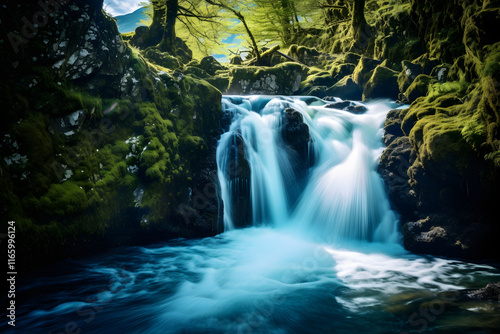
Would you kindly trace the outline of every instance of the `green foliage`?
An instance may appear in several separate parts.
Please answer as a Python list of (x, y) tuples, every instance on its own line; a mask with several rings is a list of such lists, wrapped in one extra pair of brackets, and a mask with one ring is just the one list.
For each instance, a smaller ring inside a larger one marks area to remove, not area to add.
[(71, 181), (67, 181), (61, 184), (52, 184), (46, 195), (41, 197), (38, 201), (33, 201), (36, 208), (50, 215), (59, 215), (59, 216), (75, 214), (82, 211), (88, 206), (86, 194), (77, 184)]
[(487, 136), (486, 129), (485, 125), (480, 122), (477, 118), (472, 119), (466, 123), (461, 132), (462, 135), (466, 142), (468, 143), (476, 149), (478, 149), (482, 144), (486, 142)]
[(426, 98), (430, 102), (434, 101), (437, 97), (450, 94), (460, 97), (464, 95), (468, 86), (467, 82), (459, 81), (449, 82), (439, 83), (439, 82), (431, 84), (428, 88), (428, 92)]

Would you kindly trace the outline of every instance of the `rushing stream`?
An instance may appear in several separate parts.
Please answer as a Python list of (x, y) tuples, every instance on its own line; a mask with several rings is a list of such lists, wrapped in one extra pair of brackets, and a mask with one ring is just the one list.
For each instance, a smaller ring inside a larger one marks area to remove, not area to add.
[(369, 103), (365, 113), (359, 114), (325, 107), (326, 102), (310, 97), (297, 98), (254, 96), (245, 97), (229, 96), (224, 98), (223, 109), (232, 119), (231, 127), (220, 139), (217, 154), (222, 197), (224, 201), (224, 234), (200, 240), (176, 240), (145, 247), (128, 247), (81, 261), (67, 261), (20, 284), (16, 330), (5, 330), (9, 333), (352, 333), (432, 333), (496, 333), (500, 328), (498, 304), (464, 300), (455, 290), (482, 287), (488, 282), (500, 280), (500, 272), (490, 265), (414, 255), (405, 251), (400, 243), (397, 218), (392, 211), (376, 168), (382, 149), (382, 126), (387, 112), (396, 106), (388, 102)]

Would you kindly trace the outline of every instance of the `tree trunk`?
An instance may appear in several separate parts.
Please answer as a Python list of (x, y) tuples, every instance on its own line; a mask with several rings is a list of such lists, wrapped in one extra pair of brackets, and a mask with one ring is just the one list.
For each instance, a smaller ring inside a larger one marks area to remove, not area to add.
[(352, 17), (352, 22), (353, 36), (355, 40), (358, 40), (361, 36), (364, 31), (367, 24), (364, 13), (365, 4), (365, 0), (354, 0), (354, 7)]
[(283, 41), (286, 45), (291, 40), (292, 28), (290, 22), (292, 18), (292, 13), (290, 4), (290, 0), (281, 0), (281, 4), (282, 14), (280, 18), (281, 24), (283, 31)]
[(178, 0), (167, 0), (166, 16), (165, 27), (163, 33), (163, 37), (159, 45), (160, 50), (164, 52), (168, 52), (175, 56), (176, 54), (176, 39), (175, 26), (177, 17), (178, 9)]
[(222, 2), (217, 2), (213, 0), (206, 0), (206, 2), (212, 5), (220, 7), (220, 8), (225, 9), (233, 13), (236, 17), (238, 19), (242, 22), (248, 34), (251, 41), (252, 47), (257, 58), (257, 65), (260, 65), (261, 61), (260, 53), (257, 44), (253, 35), (249, 27), (248, 26), (244, 17), (240, 12), (227, 5)]

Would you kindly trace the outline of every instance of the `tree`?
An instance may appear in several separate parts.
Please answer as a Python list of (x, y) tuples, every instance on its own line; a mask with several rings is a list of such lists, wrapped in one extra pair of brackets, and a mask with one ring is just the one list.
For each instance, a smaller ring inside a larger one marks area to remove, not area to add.
[[(140, 36), (141, 42), (132, 40), (138, 46), (142, 47), (157, 46), (161, 51), (170, 53), (175, 56), (178, 52), (179, 45), (178, 32), (187, 37), (182, 33), (187, 31), (199, 45), (205, 44), (210, 37), (214, 40), (224, 35), (220, 33), (223, 22), (219, 21), (220, 15), (216, 12), (220, 9), (210, 6), (203, 0), (151, 0), (149, 5), (153, 8), (150, 14), (151, 20), (151, 24), (145, 33)], [(136, 29), (136, 36), (138, 31)]]
[(365, 5), (365, 0), (354, 0), (354, 4), (352, 16), (352, 26), (353, 36), (354, 40), (358, 41), (363, 37), (362, 35), (366, 30), (367, 23), (365, 17), (364, 13)]
[(166, 0), (166, 17), (162, 40), (161, 41), (158, 46), (161, 51), (170, 53), (175, 56), (177, 54), (176, 47), (176, 37), (175, 28), (178, 14), (183, 14), (183, 12), (178, 13), (180, 8), (178, 0)]

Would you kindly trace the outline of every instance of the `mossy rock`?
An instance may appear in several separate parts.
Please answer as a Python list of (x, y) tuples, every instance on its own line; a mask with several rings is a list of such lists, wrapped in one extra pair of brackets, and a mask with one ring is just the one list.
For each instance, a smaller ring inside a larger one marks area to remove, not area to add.
[(337, 97), (347, 100), (362, 100), (362, 91), (360, 87), (356, 84), (352, 78), (352, 74), (348, 76), (346, 76), (327, 90), (326, 95)]
[(74, 214), (81, 212), (88, 206), (86, 192), (75, 183), (71, 181), (67, 181), (61, 184), (52, 184), (46, 195), (42, 196), (38, 201), (33, 202), (36, 208), (49, 215), (55, 215), (60, 216)]
[(412, 61), (412, 63), (421, 65), (422, 72), (423, 74), (430, 75), (432, 71), (432, 69), (438, 65), (439, 65), (439, 61), (435, 58), (432, 58), (426, 53), (420, 56)]
[(363, 92), (363, 100), (366, 100), (378, 98), (387, 98), (395, 100), (398, 96), (399, 91), (398, 84), (398, 72), (392, 70), (386, 67), (382, 66), (377, 66), (373, 72), (372, 76), (365, 85)]
[(430, 75), (438, 79), (437, 80), (437, 81), (442, 83), (448, 81), (450, 68), (451, 68), (451, 65), (447, 64), (441, 64), (433, 68)]
[(197, 77), (201, 79), (205, 79), (211, 76), (205, 71), (199, 67), (197, 66), (188, 66), (183, 70), (183, 74), (187, 75), (191, 75)]
[[(339, 81), (346, 76), (352, 74), (354, 70), (356, 67), (355, 63), (345, 63), (339, 65), (333, 66), (330, 72), (330, 74), (333, 79), (333, 84), (334, 84)], [(356, 57), (351, 57), (354, 58)]]
[(234, 56), (230, 59), (230, 64), (235, 65), (242, 65), (243, 61), (241, 57), (238, 55)]
[(286, 62), (271, 68), (251, 66), (243, 67), (235, 67), (230, 70), (229, 75), (230, 79), (228, 91), (231, 94), (266, 94), (275, 95), (277, 94), (290, 95), (299, 89), (302, 76), (303, 69), (302, 65), (296, 63)]
[(362, 57), (359, 61), (357, 65), (352, 74), (352, 80), (360, 87), (364, 87), (365, 84), (369, 79), (373, 73), (373, 71), (379, 64), (380, 66), (381, 61), (365, 57)]
[(359, 60), (361, 59), (361, 55), (351, 52), (347, 52), (343, 54), (336, 60), (337, 63), (342, 64), (358, 64)]
[(172, 70), (181, 68), (181, 64), (177, 58), (173, 56), (166, 52), (162, 52), (155, 47), (150, 47), (144, 51), (144, 55), (149, 59), (159, 65), (168, 69), (172, 69)]
[(217, 71), (226, 70), (226, 68), (222, 65), (212, 56), (208, 56), (203, 58), (200, 62), (200, 68), (204, 70), (207, 73), (212, 76), (216, 74)]
[(408, 88), (405, 93), (406, 96), (410, 102), (414, 101), (418, 98), (422, 96), (426, 96), (429, 90), (429, 86), (435, 79), (428, 75), (422, 74), (418, 76)]
[(312, 86), (331, 86), (336, 83), (329, 72), (321, 71), (323, 72), (316, 73), (307, 77), (306, 80), (302, 81), (300, 87), (301, 85), (301, 90), (304, 90)]
[(205, 80), (212, 85), (222, 92), (224, 92), (228, 89), (230, 80), (229, 77), (227, 77), (220, 75), (215, 75), (217, 76), (210, 77), (206, 79)]
[(418, 75), (422, 74), (422, 69), (420, 64), (415, 64), (411, 62), (405, 60), (401, 62), (402, 70), (398, 77), (398, 86), (400, 92), (405, 92)]

